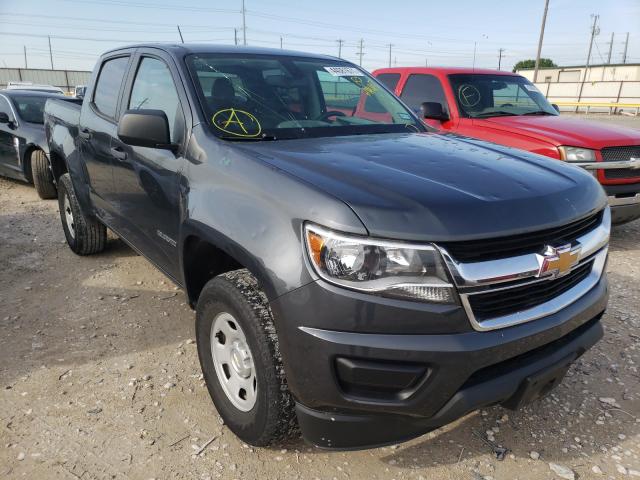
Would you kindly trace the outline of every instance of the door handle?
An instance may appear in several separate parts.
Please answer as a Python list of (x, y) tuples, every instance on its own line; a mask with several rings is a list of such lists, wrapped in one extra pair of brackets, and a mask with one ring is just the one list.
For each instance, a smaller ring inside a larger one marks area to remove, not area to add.
[(112, 148), (111, 149), (111, 153), (113, 157), (119, 160), (126, 160), (127, 158), (127, 153), (120, 147), (114, 147)]
[(90, 139), (91, 137), (91, 133), (89, 129), (84, 128), (79, 131), (79, 136), (84, 139)]

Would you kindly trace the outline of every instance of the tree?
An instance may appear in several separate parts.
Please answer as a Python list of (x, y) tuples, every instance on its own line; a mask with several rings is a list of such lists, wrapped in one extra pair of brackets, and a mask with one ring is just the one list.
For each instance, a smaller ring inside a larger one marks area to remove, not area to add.
[[(516, 63), (513, 68), (514, 74), (517, 70), (528, 69), (535, 69), (535, 59), (526, 59), (528, 60), (523, 60)], [(558, 67), (551, 59), (547, 58), (540, 58), (539, 68), (545, 68)]]

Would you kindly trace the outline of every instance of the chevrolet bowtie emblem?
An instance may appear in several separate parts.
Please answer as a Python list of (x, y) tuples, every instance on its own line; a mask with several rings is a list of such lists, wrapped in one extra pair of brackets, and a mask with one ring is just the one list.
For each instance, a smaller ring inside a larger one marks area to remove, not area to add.
[(543, 255), (538, 255), (540, 267), (537, 276), (540, 277), (560, 277), (570, 272), (574, 266), (578, 263), (582, 246), (578, 244), (573, 246), (568, 244), (557, 247), (547, 246)]

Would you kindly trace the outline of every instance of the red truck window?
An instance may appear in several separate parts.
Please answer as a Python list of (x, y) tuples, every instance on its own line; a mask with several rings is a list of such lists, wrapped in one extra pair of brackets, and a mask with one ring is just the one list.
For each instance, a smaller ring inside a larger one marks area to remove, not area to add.
[(436, 102), (442, 104), (444, 109), (448, 111), (445, 95), (440, 80), (435, 76), (427, 74), (412, 74), (409, 77), (401, 93), (400, 97), (410, 108), (416, 112), (420, 110), (420, 105), (424, 102)]
[(401, 75), (398, 73), (383, 73), (376, 76), (377, 80), (379, 81), (386, 87), (391, 91), (394, 92)]

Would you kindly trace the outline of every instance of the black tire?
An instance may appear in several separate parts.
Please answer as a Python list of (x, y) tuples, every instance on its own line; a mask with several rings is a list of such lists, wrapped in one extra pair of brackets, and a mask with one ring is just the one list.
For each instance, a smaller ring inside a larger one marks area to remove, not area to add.
[[(58, 184), (58, 198), (60, 215), (66, 239), (69, 246), (73, 252), (79, 255), (89, 255), (101, 252), (105, 249), (107, 237), (106, 227), (95, 218), (84, 215), (77, 200), (69, 174), (65, 174), (60, 177)], [(68, 217), (70, 213), (72, 218)], [(68, 225), (71, 220), (72, 224)]]
[(57, 197), (57, 191), (52, 172), (49, 165), (49, 162), (45, 154), (42, 150), (36, 150), (32, 152), (30, 159), (31, 163), (31, 171), (34, 185), (38, 194), (41, 199), (53, 199)]
[[(294, 403), (288, 389), (272, 315), (266, 296), (261, 290), (255, 277), (246, 268), (223, 274), (210, 280), (202, 290), (196, 307), (196, 336), (199, 359), (207, 387), (218, 412), (228, 427), (243, 441), (254, 446), (266, 446), (284, 441), (297, 432)], [(255, 406), (245, 412), (235, 407), (223, 389), (216, 373), (211, 347), (211, 329), (214, 318), (222, 312), (230, 313), (239, 324), (246, 337), (256, 374), (257, 385)]]

